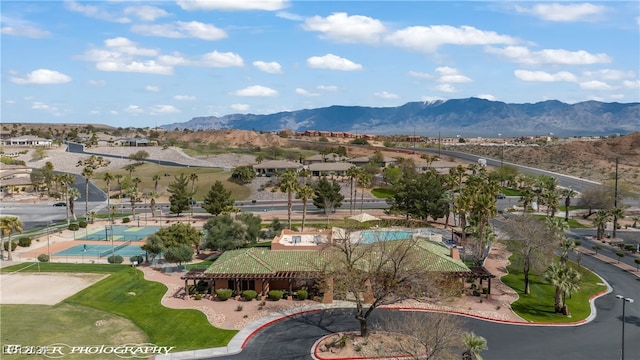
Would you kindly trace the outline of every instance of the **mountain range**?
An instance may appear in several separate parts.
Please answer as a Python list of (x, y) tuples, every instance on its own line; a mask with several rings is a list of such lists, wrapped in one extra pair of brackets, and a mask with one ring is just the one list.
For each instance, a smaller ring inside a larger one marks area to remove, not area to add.
[(400, 134), (413, 134), (425, 136), (481, 136), (486, 137), (531, 135), (552, 134), (560, 136), (623, 134), (640, 130), (640, 103), (610, 103), (591, 101), (569, 104), (554, 100), (535, 103), (513, 104), (477, 98), (466, 98), (426, 102), (411, 102), (395, 107), (336, 106), (283, 112), (263, 115), (249, 114), (232, 114), (219, 117), (215, 116), (196, 117), (186, 122), (163, 125), (162, 129), (171, 130), (177, 129), (202, 130), (235, 129), (263, 131), (277, 131), (287, 129), (295, 131), (316, 130), (389, 135)]

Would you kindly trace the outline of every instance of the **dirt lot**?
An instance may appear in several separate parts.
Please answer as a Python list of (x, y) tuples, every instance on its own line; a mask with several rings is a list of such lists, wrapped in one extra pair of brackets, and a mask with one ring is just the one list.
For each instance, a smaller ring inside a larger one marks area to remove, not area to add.
[(14, 273), (0, 275), (0, 287), (1, 291), (0, 300), (0, 304), (25, 304), (54, 305), (74, 294), (88, 287), (109, 275), (97, 274), (66, 274), (44, 273)]

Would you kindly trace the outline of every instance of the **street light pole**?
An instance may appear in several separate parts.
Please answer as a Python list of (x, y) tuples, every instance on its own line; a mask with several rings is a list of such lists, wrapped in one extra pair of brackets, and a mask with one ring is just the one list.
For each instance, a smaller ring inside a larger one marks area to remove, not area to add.
[(616, 297), (622, 301), (622, 333), (621, 354), (621, 360), (624, 360), (624, 355), (625, 343), (624, 345), (625, 337), (625, 305), (628, 301), (628, 303), (633, 303), (634, 301), (633, 299), (629, 298), (625, 298), (624, 296), (620, 295), (615, 295)]

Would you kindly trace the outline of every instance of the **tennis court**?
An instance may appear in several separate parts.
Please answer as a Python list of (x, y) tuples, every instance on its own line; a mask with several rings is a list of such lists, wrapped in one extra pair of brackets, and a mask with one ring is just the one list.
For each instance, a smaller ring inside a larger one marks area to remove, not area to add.
[(56, 253), (52, 256), (78, 256), (95, 257), (99, 258), (104, 257), (108, 257), (113, 254), (122, 256), (123, 258), (127, 258), (138, 255), (145, 255), (145, 251), (141, 249), (141, 247), (137, 245), (129, 245), (129, 241), (125, 243), (116, 246), (108, 245), (90, 245), (82, 244), (76, 245)]
[(120, 242), (123, 241), (139, 241), (160, 230), (160, 227), (147, 227), (125, 226), (117, 226), (106, 226), (103, 228), (99, 227), (91, 229), (77, 231), (75, 237), (76, 240), (98, 240), (103, 241), (107, 239)]

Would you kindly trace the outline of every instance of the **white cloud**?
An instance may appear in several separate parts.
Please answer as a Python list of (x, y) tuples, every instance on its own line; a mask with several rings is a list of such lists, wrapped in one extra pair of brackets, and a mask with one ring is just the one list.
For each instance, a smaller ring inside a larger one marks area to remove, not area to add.
[(530, 8), (519, 6), (515, 7), (516, 11), (523, 13), (528, 13), (538, 17), (544, 20), (558, 22), (566, 22), (587, 21), (594, 20), (605, 13), (607, 9), (605, 6), (595, 5), (588, 3), (571, 4), (549, 3), (539, 3)]
[(258, 10), (273, 11), (282, 9), (287, 6), (288, 0), (178, 0), (177, 3), (183, 10), (191, 11), (192, 10), (222, 10), (231, 11), (254, 10)]
[(202, 40), (213, 41), (222, 39), (228, 36), (225, 31), (213, 25), (194, 21), (186, 22), (179, 21), (171, 24), (143, 25), (135, 25), (131, 27), (131, 31), (142, 35), (172, 38), (197, 38)]
[(505, 35), (501, 35), (492, 31), (483, 31), (470, 26), (455, 27), (447, 25), (435, 25), (431, 26), (415, 26), (396, 31), (385, 37), (385, 41), (399, 47), (401, 47), (420, 52), (435, 52), (441, 45), (462, 45), (466, 46), (475, 45), (508, 44), (513, 44), (517, 42), (515, 38)]
[(106, 81), (104, 80), (89, 80), (87, 84), (93, 87), (102, 87), (106, 86)]
[(471, 79), (461, 74), (458, 69), (453, 68), (445, 66), (443, 67), (439, 67), (434, 70), (439, 74), (437, 81), (440, 83), (467, 83), (472, 81)]
[(201, 65), (209, 67), (241, 67), (244, 65), (242, 57), (237, 54), (230, 52), (221, 53), (216, 51), (205, 54), (201, 56)]
[(296, 88), (295, 91), (298, 94), (304, 96), (318, 96), (321, 94), (317, 93), (314, 93), (302, 88)]
[(504, 56), (515, 62), (529, 65), (548, 64), (579, 65), (585, 65), (611, 62), (612, 60), (606, 53), (592, 54), (584, 50), (572, 51), (561, 49), (547, 49), (533, 52), (525, 47), (517, 46), (508, 46), (503, 49), (491, 47), (487, 47), (486, 51), (492, 53)]
[(519, 79), (524, 81), (535, 82), (577, 82), (577, 77), (573, 74), (569, 72), (565, 71), (561, 71), (554, 74), (542, 71), (535, 71), (523, 70), (519, 69), (514, 71), (514, 75)]
[(250, 108), (251, 107), (247, 104), (233, 104), (230, 106), (233, 110), (240, 111), (248, 111)]
[(449, 84), (438, 84), (440, 85), (436, 86), (436, 89), (443, 92), (452, 93), (457, 91), (456, 88)]
[(605, 82), (594, 80), (590, 81), (586, 81), (579, 84), (581, 89), (590, 90), (610, 90), (613, 88)]
[(163, 9), (153, 6), (142, 5), (144, 6), (132, 6), (124, 8), (124, 15), (132, 15), (137, 17), (141, 20), (146, 21), (154, 21), (159, 18), (169, 16), (169, 14)]
[(386, 91), (381, 91), (383, 92), (376, 92), (375, 91), (374, 96), (385, 99), (398, 99), (400, 96), (396, 94), (390, 93)]
[(98, 110), (92, 110), (88, 113), (91, 115), (99, 115), (100, 113), (100, 111)]
[(0, 33), (4, 35), (8, 35), (12, 36), (32, 38), (36, 39), (49, 37), (51, 34), (49, 31), (43, 30), (36, 25), (28, 21), (13, 18), (2, 15), (0, 18), (1, 23), (2, 21), (2, 27), (0, 27)]
[(146, 86), (145, 87), (145, 91), (149, 92), (153, 92), (156, 93), (160, 91), (160, 87), (152, 85), (148, 85)]
[(128, 23), (132, 21), (129, 18), (117, 15), (106, 10), (98, 6), (92, 5), (83, 5), (71, 0), (72, 1), (65, 1), (65, 6), (71, 11), (80, 13), (88, 17), (110, 22), (123, 23)]
[(135, 56), (156, 56), (159, 54), (158, 50), (153, 49), (143, 48), (137, 47), (136, 43), (126, 38), (122, 37), (118, 37), (105, 40), (104, 43), (106, 47), (125, 54)]
[(17, 101), (13, 100), (7, 99), (9, 100), (5, 100), (5, 103), (11, 105), (15, 104), (16, 102)]
[(304, 17), (296, 14), (284, 11), (280, 11), (276, 13), (276, 15), (277, 17), (289, 20), (296, 21), (303, 21), (304, 19)]
[(618, 81), (626, 79), (631, 79), (635, 77), (635, 73), (632, 71), (623, 71), (612, 69), (601, 69), (596, 71), (587, 71), (583, 72), (584, 76), (592, 78), (596, 78), (609, 81)]
[(627, 88), (634, 89), (640, 89), (640, 80), (626, 80), (624, 81), (623, 82), (623, 86)]
[(424, 80), (430, 79), (433, 77), (430, 74), (421, 72), (413, 71), (409, 71), (407, 74), (412, 77)]
[(131, 114), (139, 114), (143, 113), (143, 111), (141, 107), (136, 105), (130, 105), (122, 111)]
[(317, 90), (324, 91), (334, 92), (339, 90), (337, 86), (333, 85), (318, 85), (316, 88)]
[(266, 97), (277, 96), (278, 92), (276, 90), (266, 87), (259, 85), (253, 85), (236, 91), (232, 94), (239, 96), (262, 97)]
[(27, 74), (23, 77), (16, 76), (12, 76), (11, 79), (12, 82), (18, 84), (60, 84), (67, 83), (72, 81), (71, 77), (57, 71), (46, 69), (37, 69)]
[(307, 63), (309, 67), (314, 68), (347, 71), (362, 70), (362, 65), (355, 63), (350, 60), (332, 54), (328, 54), (323, 56), (314, 56), (307, 59)]
[(112, 115), (118, 115), (119, 113), (119, 112), (115, 110), (111, 110), (108, 112)]
[(281, 66), (279, 63), (275, 62), (253, 61), (253, 65), (261, 71), (268, 73), (275, 74), (281, 74), (282, 72)]
[(110, 61), (100, 62), (96, 63), (96, 69), (101, 71), (116, 72), (128, 72), (143, 73), (167, 75), (173, 74), (173, 67), (162, 65), (152, 60), (149, 61), (134, 61), (123, 63)]
[(370, 17), (358, 15), (349, 15), (343, 12), (339, 12), (331, 15), (325, 18), (316, 16), (306, 19), (303, 29), (310, 31), (316, 31), (322, 33), (321, 37), (341, 42), (352, 43), (362, 42), (367, 43), (375, 43), (379, 41), (381, 36), (386, 30), (385, 26), (378, 20)]
[(49, 105), (43, 102), (34, 101), (32, 104), (31, 108), (35, 110), (45, 111), (46, 112), (50, 113), (55, 116), (59, 116), (63, 115), (63, 112), (58, 108), (54, 106)]
[(180, 110), (175, 107), (171, 105), (155, 105), (150, 108), (150, 114), (152, 115), (167, 114), (180, 113)]
[(477, 98), (484, 99), (492, 101), (496, 101), (497, 99), (496, 97), (490, 94), (479, 94), (475, 96)]
[(188, 95), (176, 95), (172, 98), (175, 100), (182, 101), (193, 101), (197, 100), (197, 97)]

